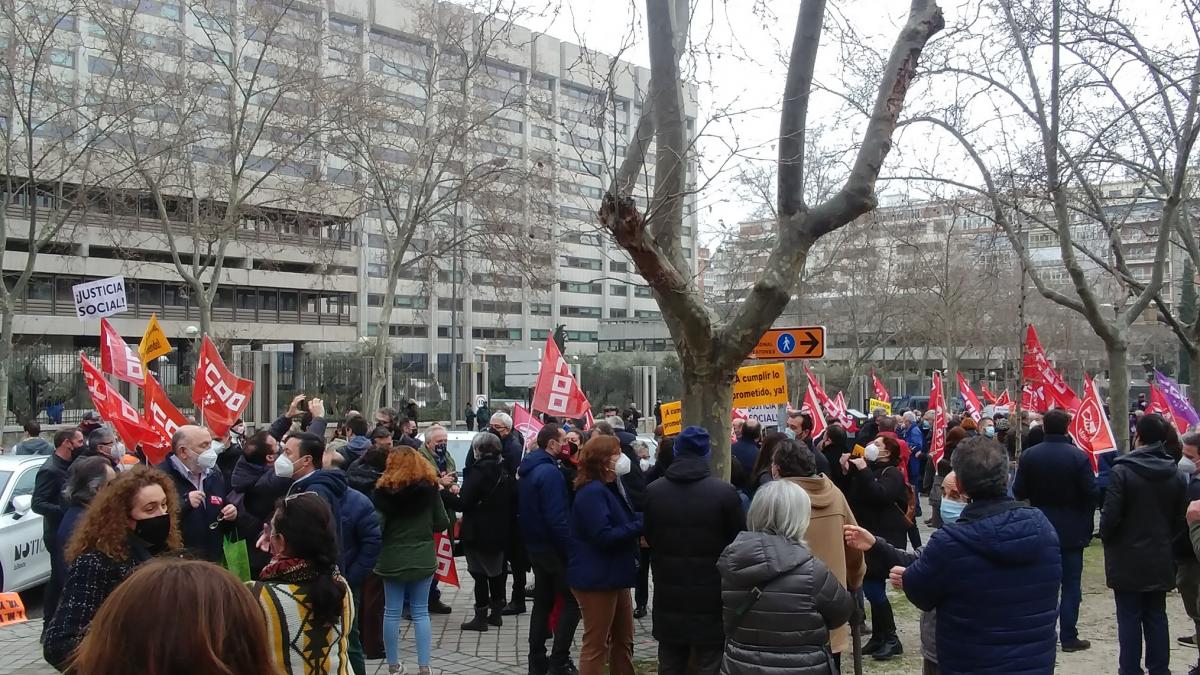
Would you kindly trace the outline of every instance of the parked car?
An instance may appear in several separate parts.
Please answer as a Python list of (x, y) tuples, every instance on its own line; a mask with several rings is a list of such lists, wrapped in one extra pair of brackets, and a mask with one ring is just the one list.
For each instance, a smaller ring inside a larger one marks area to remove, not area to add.
[(50, 574), (50, 552), (44, 547), (42, 517), (31, 510), (33, 494), (37, 471), (46, 460), (45, 456), (7, 456), (0, 456), (0, 504), (4, 505), (0, 513), (0, 592), (16, 592), (35, 587), (48, 581)]
[[(447, 449), (453, 458), (458, 469), (458, 481), (461, 486), (462, 480), (462, 470), (466, 462), (467, 455), (470, 451), (471, 443), (477, 432), (473, 431), (451, 430), (447, 430)], [(417, 435), (418, 442), (424, 443), (424, 433)]]

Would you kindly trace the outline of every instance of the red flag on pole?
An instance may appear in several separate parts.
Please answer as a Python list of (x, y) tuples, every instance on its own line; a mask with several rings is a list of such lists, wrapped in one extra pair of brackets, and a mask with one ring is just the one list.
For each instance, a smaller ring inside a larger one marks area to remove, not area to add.
[(102, 419), (111, 422), (117, 434), (130, 451), (151, 435), (140, 413), (110, 385), (101, 372), (81, 352), (80, 356), (84, 378), (95, 408)]
[(981, 382), (981, 392), (984, 402), (989, 405), (997, 405), (998, 397), (991, 392), (987, 386), (986, 382)]
[(885, 386), (877, 377), (873, 371), (872, 374), (873, 386), (876, 399), (885, 402), (890, 403), (891, 401), (890, 396)]
[(210, 428), (214, 435), (220, 437), (225, 435), (247, 406), (254, 387), (254, 382), (235, 376), (225, 365), (218, 351), (207, 335), (203, 337), (192, 396), (192, 401), (203, 414), (205, 424)]
[(942, 380), (940, 372), (934, 371), (930, 399), (930, 409), (935, 411), (930, 447), (930, 457), (933, 467), (941, 460), (945, 450), (946, 432), (946, 407)]
[(525, 439), (525, 448), (529, 450), (536, 442), (536, 438), (542, 427), (538, 421), (525, 407), (518, 403), (514, 403), (513, 408), (513, 420), (514, 428), (520, 432)]
[(1007, 388), (1006, 388), (999, 397), (995, 400), (994, 405), (998, 408), (1003, 407), (1011, 409), (1012, 405), (1012, 401)]
[(590, 430), (594, 426), (595, 422), (593, 414), (589, 406), (584, 417), (584, 431)]
[(1186, 433), (1188, 426), (1186, 421), (1177, 418), (1166, 395), (1156, 384), (1151, 384), (1151, 390), (1150, 403), (1146, 410), (1146, 414), (1158, 414), (1174, 426), (1180, 434)]
[(820, 384), (810, 370), (805, 365), (804, 370), (806, 375), (809, 388), (813, 389), (819, 405), (814, 411), (813, 416), (838, 417), (838, 410), (834, 401), (827, 396)]
[(801, 412), (806, 412), (811, 418), (813, 423), (812, 438), (815, 439), (824, 434), (828, 426), (825, 419), (825, 415), (821, 411), (821, 405), (818, 394), (819, 387), (812, 378), (811, 373), (809, 373), (809, 384), (806, 390), (803, 404), (801, 408)]
[(1024, 377), (1031, 385), (1033, 396), (1030, 402), (1036, 404), (1040, 402), (1041, 406), (1026, 406), (1023, 398), (1023, 406), (1040, 411), (1045, 411), (1047, 404), (1070, 411), (1078, 409), (1082, 402), (1061, 376), (1052, 367), (1041, 344), (1035, 329), (1031, 324), (1027, 329), (1026, 342), (1026, 351), (1023, 366)]
[(584, 418), (590, 411), (590, 404), (551, 336), (547, 339), (532, 401), (532, 411), (545, 413), (553, 416), (574, 419)]
[(961, 397), (962, 396), (966, 410), (977, 423), (982, 417), (983, 408), (978, 398), (973, 391), (967, 381), (961, 373), (957, 373), (957, 378)]
[(102, 318), (100, 323), (101, 363), (101, 370), (105, 373), (112, 374), (118, 379), (140, 387), (144, 385), (145, 373), (141, 359), (134, 352), (123, 340), (107, 319)]
[(1094, 471), (1098, 472), (1097, 454), (1118, 450), (1109, 420), (1105, 414), (1097, 386), (1089, 377), (1085, 376), (1085, 396), (1075, 413), (1069, 426), (1068, 431), (1079, 447), (1089, 454)]
[(145, 401), (144, 416), (151, 435), (143, 444), (143, 449), (149, 462), (154, 465), (164, 460), (170, 451), (170, 439), (179, 427), (191, 423), (169, 399), (159, 383), (153, 376), (148, 376), (145, 381), (144, 392)]

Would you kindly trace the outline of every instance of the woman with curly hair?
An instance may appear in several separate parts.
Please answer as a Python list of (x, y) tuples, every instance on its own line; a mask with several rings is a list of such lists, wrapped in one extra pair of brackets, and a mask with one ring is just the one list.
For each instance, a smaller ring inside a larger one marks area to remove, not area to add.
[(350, 675), (350, 663), (348, 659), (349, 635), (353, 620), (352, 597), (348, 584), (337, 569), (339, 554), (332, 512), (325, 500), (315, 493), (298, 493), (279, 500), (269, 526), (270, 563), (263, 568), (260, 581), (253, 584), (252, 589), (266, 616), (269, 643), (279, 670), (286, 675)]
[(66, 547), (65, 560), (69, 566), (58, 607), (46, 630), (43, 642), (44, 659), (60, 670), (68, 657), (84, 637), (101, 604), (136, 567), (157, 555), (183, 549), (179, 525), (179, 503), (172, 479), (159, 470), (144, 466), (136, 466), (112, 479), (97, 495), (84, 515)]
[[(177, 673), (250, 675), (278, 673), (273, 661), (261, 609), (245, 586), (229, 572), (208, 562), (171, 559), (157, 559), (142, 565), (112, 593), (96, 615), (93, 626), (70, 659), (67, 671), (73, 675), (125, 675), (131, 673), (162, 675)], [(118, 639), (122, 636), (155, 636), (137, 641), (135, 648), (128, 640)], [(187, 607), (187, 620), (181, 620), (180, 607)]]
[(420, 673), (429, 673), (432, 642), (432, 631), (428, 610), (429, 590), (437, 564), (432, 534), (449, 528), (449, 520), (439, 494), (441, 487), (434, 467), (414, 450), (405, 447), (391, 452), (387, 460), (386, 468), (372, 492), (372, 500), (380, 517), (383, 535), (383, 544), (374, 572), (383, 580), (385, 600), (383, 631), (384, 646), (390, 673), (400, 673), (399, 644), (402, 610), (406, 600), (410, 606), (415, 635)]

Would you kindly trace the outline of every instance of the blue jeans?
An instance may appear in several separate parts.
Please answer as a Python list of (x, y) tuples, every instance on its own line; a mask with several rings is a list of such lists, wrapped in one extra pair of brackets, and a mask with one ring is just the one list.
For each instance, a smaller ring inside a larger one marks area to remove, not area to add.
[(1077, 624), (1081, 599), (1081, 579), (1083, 564), (1083, 550), (1061, 551), (1062, 582), (1059, 610), (1060, 640), (1065, 645), (1078, 639)]
[(1165, 605), (1167, 593), (1158, 591), (1147, 592), (1125, 591), (1114, 591), (1119, 645), (1119, 675), (1142, 675), (1141, 665), (1143, 635), (1145, 639), (1146, 667), (1150, 675), (1169, 675), (1170, 643)]
[(405, 581), (383, 578), (385, 601), (383, 628), (383, 639), (388, 665), (399, 665), (399, 642), (403, 608), (407, 599), (411, 609), (412, 621), (414, 628), (419, 666), (430, 666), (432, 633), (428, 609), (429, 591), (433, 575), (417, 581)]

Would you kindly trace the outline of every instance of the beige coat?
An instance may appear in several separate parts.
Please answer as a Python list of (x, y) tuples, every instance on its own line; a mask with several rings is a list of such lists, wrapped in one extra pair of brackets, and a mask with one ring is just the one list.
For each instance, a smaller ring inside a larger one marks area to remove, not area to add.
[[(811, 520), (805, 539), (814, 556), (825, 564), (843, 586), (852, 591), (861, 587), (866, 570), (863, 553), (845, 545), (843, 525), (858, 525), (843, 494), (826, 476), (820, 475), (812, 477), (792, 477), (785, 479), (801, 486), (809, 495), (812, 505)], [(844, 625), (830, 631), (830, 642), (833, 653), (846, 653), (851, 649), (849, 625)]]

